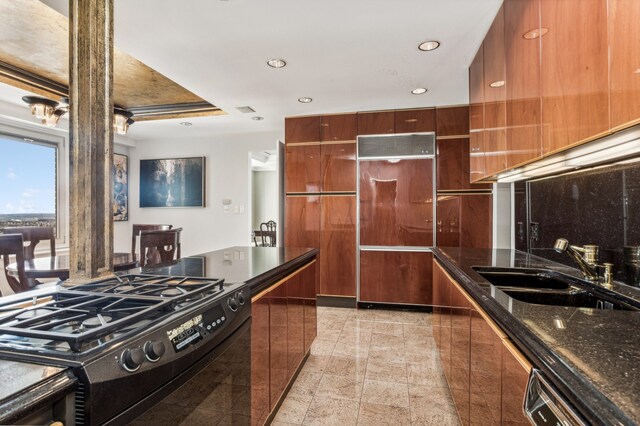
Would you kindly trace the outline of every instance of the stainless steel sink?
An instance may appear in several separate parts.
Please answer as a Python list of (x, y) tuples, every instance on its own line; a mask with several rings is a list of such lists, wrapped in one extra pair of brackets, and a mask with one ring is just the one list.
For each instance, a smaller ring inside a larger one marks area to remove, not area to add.
[(543, 269), (506, 268), (484, 267), (472, 267), (475, 271), (492, 284), (498, 287), (523, 288), (546, 289), (568, 289), (572, 286), (561, 274), (551, 271)]
[(598, 291), (592, 291), (588, 284), (579, 284), (579, 280), (573, 279), (560, 273), (543, 269), (484, 267), (472, 267), (477, 273), (504, 293), (516, 300), (527, 303), (545, 305), (552, 305), (584, 308), (637, 311), (640, 309), (629, 304), (596, 294)]

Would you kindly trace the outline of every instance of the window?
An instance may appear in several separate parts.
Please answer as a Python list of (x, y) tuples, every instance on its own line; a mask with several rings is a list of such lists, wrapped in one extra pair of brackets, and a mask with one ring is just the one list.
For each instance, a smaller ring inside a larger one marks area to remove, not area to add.
[(64, 241), (65, 224), (63, 218), (65, 214), (58, 208), (61, 204), (61, 193), (59, 189), (61, 184), (59, 163), (60, 153), (59, 147), (63, 146), (63, 139), (51, 135), (35, 133), (31, 131), (18, 131), (11, 134), (0, 131), (0, 178), (2, 182), (0, 193), (0, 229), (21, 226), (51, 226), (55, 227), (59, 243)]

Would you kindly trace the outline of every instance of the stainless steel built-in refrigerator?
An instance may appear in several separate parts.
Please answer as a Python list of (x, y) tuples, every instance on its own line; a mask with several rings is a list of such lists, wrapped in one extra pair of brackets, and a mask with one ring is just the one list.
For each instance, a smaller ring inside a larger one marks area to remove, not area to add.
[(434, 245), (434, 228), (435, 135), (431, 133), (394, 135), (364, 136), (358, 138), (358, 302), (428, 305), (431, 301), (431, 250)]

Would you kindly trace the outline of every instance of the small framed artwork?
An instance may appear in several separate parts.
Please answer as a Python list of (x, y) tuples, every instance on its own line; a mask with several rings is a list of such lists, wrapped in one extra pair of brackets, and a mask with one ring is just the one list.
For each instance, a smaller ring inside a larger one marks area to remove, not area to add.
[(189, 158), (155, 159), (145, 160), (140, 160), (140, 207), (205, 207), (205, 157), (191, 157)]
[(114, 189), (113, 200), (113, 215), (114, 221), (128, 221), (128, 159), (127, 155), (114, 153), (113, 158)]

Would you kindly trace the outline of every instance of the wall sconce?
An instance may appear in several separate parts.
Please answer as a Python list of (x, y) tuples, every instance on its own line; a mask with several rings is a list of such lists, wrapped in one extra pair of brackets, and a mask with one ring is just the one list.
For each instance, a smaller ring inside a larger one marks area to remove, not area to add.
[(114, 108), (113, 129), (115, 133), (122, 135), (126, 134), (130, 125), (134, 123), (134, 120), (131, 119), (134, 113), (118, 108)]
[(25, 96), (21, 99), (29, 105), (32, 115), (37, 119), (41, 121), (41, 123), (49, 127), (54, 127), (58, 124), (60, 117), (67, 112), (66, 108), (62, 108), (58, 109), (59, 102), (44, 98), (33, 96)]
[[(25, 96), (21, 99), (29, 105), (32, 114), (36, 119), (40, 120), (42, 124), (48, 127), (56, 127), (61, 116), (68, 112), (68, 107), (58, 108), (59, 102), (48, 99), (35, 96)], [(130, 125), (134, 123), (133, 117), (133, 113), (120, 108), (114, 108), (113, 127), (113, 131), (118, 134), (125, 135)], [(63, 102), (68, 104), (68, 98), (62, 98)]]

